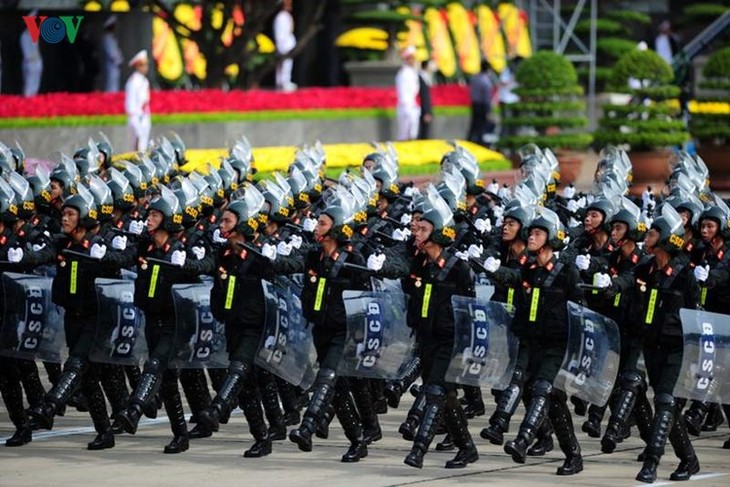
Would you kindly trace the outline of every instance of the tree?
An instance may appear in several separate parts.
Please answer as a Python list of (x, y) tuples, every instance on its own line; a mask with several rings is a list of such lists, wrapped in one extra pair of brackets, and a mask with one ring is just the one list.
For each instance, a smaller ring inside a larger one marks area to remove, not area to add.
[(222, 88), (227, 78), (225, 71), (230, 64), (238, 65), (237, 87), (249, 88), (258, 84), (260, 80), (273, 71), (280, 60), (297, 56), (315, 36), (322, 27), (320, 22), (327, 2), (317, 2), (315, 14), (309, 18), (308, 24), (300, 32), (295, 49), (283, 56), (277, 53), (267, 57), (263, 64), (253, 64), (254, 58), (260, 54), (256, 38), (271, 21), (281, 4), (281, 0), (192, 0), (186, 2), (201, 9), (199, 28), (194, 29), (178, 20), (174, 14), (174, 6), (167, 0), (145, 0), (146, 6), (155, 14), (165, 20), (179, 37), (196, 43), (207, 64), (206, 86), (210, 88)]

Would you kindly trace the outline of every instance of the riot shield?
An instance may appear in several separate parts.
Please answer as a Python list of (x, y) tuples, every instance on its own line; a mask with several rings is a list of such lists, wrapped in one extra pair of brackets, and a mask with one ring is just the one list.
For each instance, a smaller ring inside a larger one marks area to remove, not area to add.
[(316, 377), (316, 354), (311, 331), (303, 317), (299, 289), (293, 281), (284, 277), (277, 277), (274, 283), (262, 281), (263, 290), (266, 302), (266, 319), (265, 328), (259, 348), (256, 355), (256, 364), (292, 384), (307, 390)]
[(51, 298), (52, 278), (6, 272), (2, 276), (4, 298), (3, 327), (0, 336), (0, 355), (29, 360), (37, 359), (49, 362), (62, 363), (63, 359), (62, 354), (66, 349), (65, 335), (63, 325), (63, 309), (53, 304)]
[(516, 364), (519, 341), (511, 332), (512, 313), (507, 310), (507, 305), (503, 303), (487, 301), (476, 298), (461, 296), (452, 296), (452, 304), (455, 322), (454, 346), (451, 361), (445, 376), (446, 381), (479, 387), (483, 386), (502, 390), (509, 384)]
[(181, 368), (228, 368), (228, 356), (226, 345), (224, 324), (216, 320), (213, 316), (210, 305), (210, 292), (213, 284), (196, 283), (194, 284), (178, 284), (172, 286), (172, 294), (175, 307), (176, 325), (175, 347), (170, 362), (170, 367)]
[(124, 365), (139, 365), (147, 359), (148, 349), (144, 331), (145, 327), (144, 314), (134, 304), (134, 282), (129, 280), (97, 278), (95, 282), (98, 306), (98, 320), (95, 338), (90, 354), (90, 360), (97, 363), (106, 363)]
[(553, 383), (554, 387), (564, 391), (568, 396), (575, 396), (597, 406), (602, 406), (606, 404), (613, 389), (618, 372), (620, 355), (620, 336), (616, 323), (609, 318), (570, 301), (567, 303), (568, 319), (568, 341), (563, 363)]
[(339, 375), (379, 379), (399, 379), (399, 374), (405, 363), (411, 360), (414, 352), (412, 330), (407, 326), (406, 313), (406, 300), (398, 282), (393, 280), (389, 283), (382, 283), (385, 290), (392, 284), (391, 290), (381, 292), (363, 291), (343, 291), (343, 299), (347, 316), (347, 334), (342, 356), (337, 369)]
[(683, 360), (678, 380), (674, 389), (674, 396), (706, 402), (720, 403), (725, 404), (730, 403), (730, 316), (726, 315), (697, 310), (681, 309), (680, 314), (684, 338), (684, 347)]

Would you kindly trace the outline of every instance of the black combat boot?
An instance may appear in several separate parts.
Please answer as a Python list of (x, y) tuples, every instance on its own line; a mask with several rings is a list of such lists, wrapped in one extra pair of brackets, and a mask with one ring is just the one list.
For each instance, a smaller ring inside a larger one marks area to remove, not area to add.
[(636, 477), (636, 480), (647, 483), (652, 483), (656, 480), (657, 472), (657, 468), (662, 457), (667, 439), (673, 426), (676, 409), (676, 404), (674, 399), (671, 395), (664, 393), (660, 393), (655, 397), (656, 413), (653, 419), (650, 439), (644, 451), (643, 461), (643, 465)]
[(191, 416), (190, 423), (196, 422), (196, 424), (189, 432), (189, 439), (195, 439), (206, 438), (212, 436), (212, 431), (207, 428), (203, 425), (197, 424), (199, 414), (210, 407), (212, 400), (204, 370), (198, 369), (183, 369), (180, 374), (180, 382), (188, 404), (191, 410)]
[(13, 382), (7, 381), (5, 385), (1, 388), (3, 400), (8, 411), (8, 415), (16, 430), (12, 436), (5, 441), (5, 446), (12, 447), (17, 447), (22, 446), (32, 441), (32, 430), (28, 416), (24, 408), (23, 399), (23, 392), (19, 382), (15, 381)]
[(341, 461), (345, 463), (351, 463), (358, 462), (368, 455), (367, 444), (364, 437), (360, 419), (351, 396), (346, 387), (338, 386), (338, 389), (333, 400), (335, 407), (335, 413), (343, 428), (345, 435), (351, 443), (346, 453), (341, 457)]
[(674, 426), (669, 435), (669, 440), (673, 447), (676, 456), (680, 459), (680, 463), (678, 467), (670, 476), (671, 481), (687, 481), (693, 475), (700, 471), (700, 465), (694, 449), (691, 443), (684, 420), (681, 415), (677, 415)]
[(399, 426), (399, 432), (405, 441), (414, 441), (416, 433), (424, 413), (426, 406), (426, 398), (425, 389), (422, 389), (416, 399), (413, 403), (408, 413), (406, 420)]
[(277, 441), (286, 440), (287, 430), (283, 412), (279, 400), (279, 396), (277, 384), (273, 375), (259, 368), (258, 372), (259, 378), (259, 387), (260, 397), (264, 412), (269, 424), (268, 433), (269, 441)]
[(264, 414), (257, 389), (252, 382), (248, 382), (241, 391), (239, 395), (239, 404), (243, 410), (246, 420), (249, 425), (249, 429), (255, 441), (251, 448), (243, 452), (243, 457), (248, 458), (257, 458), (265, 456), (271, 453), (272, 449), (272, 444), (267, 426), (264, 420)]
[(513, 461), (517, 463), (524, 463), (526, 458), (528, 446), (532, 443), (540, 426), (546, 417), (549, 406), (549, 396), (552, 390), (552, 386), (550, 382), (545, 380), (538, 380), (534, 384), (530, 401), (526, 413), (520, 426), (520, 429), (515, 440), (509, 441), (504, 445), (504, 451), (512, 456)]
[(67, 403), (74, 393), (79, 385), (88, 365), (85, 359), (76, 356), (72, 356), (67, 359), (62, 373), (57, 382), (46, 395), (41, 405), (32, 410), (32, 416), (39, 428), (50, 430), (53, 426), (53, 422), (56, 411)]
[(177, 374), (173, 371), (167, 370), (164, 375), (162, 395), (164, 407), (170, 422), (171, 430), (174, 436), (172, 440), (164, 449), (164, 454), (176, 454), (184, 452), (189, 449), (189, 437), (186, 420), (181, 397), (177, 385)]
[(694, 399), (690, 404), (690, 406), (684, 413), (684, 418), (689, 435), (690, 434), (694, 436), (699, 436), (702, 429), (703, 422), (705, 421), (709, 408), (708, 404)]
[[(620, 388), (616, 396), (615, 404), (612, 410), (605, 433), (601, 441), (601, 449), (603, 453), (612, 453), (615, 449), (617, 445), (623, 441), (624, 433), (629, 427), (629, 421), (632, 414), (637, 415), (646, 413), (645, 407), (640, 408), (636, 406), (640, 396), (646, 387), (642, 377), (638, 372), (629, 371), (622, 374), (620, 381)], [(637, 425), (646, 420), (648, 426), (651, 422), (651, 416), (647, 417), (643, 417), (637, 420)], [(646, 400), (645, 393), (642, 400)]]
[(382, 439), (382, 433), (372, 396), (371, 395), (370, 380), (357, 378), (350, 379), (351, 391), (358, 412), (362, 422), (364, 440), (367, 445)]
[(489, 426), (483, 428), (479, 435), (483, 438), (487, 439), (493, 444), (498, 445), (502, 445), (504, 441), (503, 436), (509, 429), (510, 420), (519, 404), (522, 394), (522, 387), (517, 383), (513, 382), (508, 385), (506, 389), (499, 394), (497, 401), (497, 406), (489, 421)]
[(135, 434), (141, 417), (146, 406), (154, 401), (162, 379), (162, 366), (160, 360), (152, 357), (145, 365), (144, 372), (141, 376), (129, 400), (129, 407), (117, 414), (112, 429), (114, 430), (120, 427), (126, 432), (130, 434)]
[(321, 369), (318, 374), (315, 384), (314, 391), (310, 400), (309, 405), (304, 415), (302, 422), (297, 429), (292, 430), (289, 435), (290, 441), (296, 443), (299, 449), (307, 452), (312, 450), (312, 443), (311, 438), (317, 429), (323, 418), (329, 408), (333, 398), (336, 374), (334, 370), (330, 369)]
[(404, 460), (405, 464), (419, 469), (423, 467), (423, 459), (442, 421), (445, 402), (445, 390), (441, 386), (431, 384), (424, 386), (425, 406), (421, 422), (415, 437), (413, 446), (411, 451)]
[(247, 363), (237, 361), (233, 361), (229, 364), (228, 373), (217, 395), (213, 400), (210, 407), (199, 412), (198, 417), (198, 424), (209, 431), (214, 432), (218, 431), (222, 417), (230, 415), (234, 400), (237, 400), (244, 383), (250, 378), (252, 372), (251, 365)]
[[(118, 365), (106, 364), (95, 364), (99, 372), (98, 376), (101, 382), (101, 386), (110, 404), (112, 413), (111, 414), (112, 418), (116, 418), (119, 413), (127, 408), (129, 403), (129, 390), (127, 389), (126, 380), (123, 367)], [(123, 428), (116, 422), (113, 428), (113, 434), (120, 434), (124, 432)]]
[(586, 420), (582, 425), (582, 431), (592, 438), (601, 438), (601, 423), (608, 405), (608, 404), (601, 407), (591, 404), (588, 409), (588, 416)]
[(89, 412), (97, 435), (95, 439), (87, 445), (87, 450), (100, 450), (113, 448), (115, 445), (115, 440), (106, 406), (106, 401), (95, 372), (93, 368), (99, 366), (94, 363), (84, 379), (84, 389), (88, 402)]
[(548, 415), (553, 426), (558, 443), (566, 458), (563, 465), (557, 469), (557, 475), (561, 476), (565, 476), (577, 474), (583, 470), (583, 463), (580, 446), (574, 431), (571, 414), (567, 404), (567, 398), (562, 391), (557, 392), (553, 391)]
[(554, 442), (552, 437), (554, 430), (549, 417), (546, 417), (537, 432), (535, 441), (531, 447), (527, 451), (527, 456), (543, 456), (554, 449)]
[(301, 420), (300, 410), (297, 395), (294, 386), (283, 380), (277, 377), (275, 379), (284, 412), (284, 421), (287, 426), (292, 425), (298, 425)]
[(446, 462), (445, 468), (449, 469), (464, 468), (469, 464), (477, 461), (479, 457), (478, 453), (468, 429), (467, 417), (458, 401), (447, 400), (444, 411), (444, 421), (454, 444), (458, 449), (456, 456), (451, 460)]
[(463, 387), (465, 403), (464, 412), (468, 420), (485, 414), (485, 406), (483, 401), (482, 392), (480, 387), (464, 385)]
[(410, 388), (413, 383), (417, 380), (420, 375), (421, 369), (421, 363), (420, 358), (416, 357), (410, 360), (406, 366), (404, 378), (398, 380), (388, 381), (385, 385), (384, 392), (388, 405), (393, 408), (397, 408), (399, 406), (400, 400), (404, 392)]

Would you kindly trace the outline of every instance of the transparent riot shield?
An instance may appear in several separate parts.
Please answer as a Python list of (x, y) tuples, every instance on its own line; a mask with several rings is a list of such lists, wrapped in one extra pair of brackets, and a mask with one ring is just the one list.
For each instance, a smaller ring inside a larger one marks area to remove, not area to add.
[(302, 315), (302, 306), (299, 296), (300, 290), (292, 280), (278, 276), (274, 283), (262, 281), (263, 290), (266, 301), (266, 319), (265, 328), (259, 348), (256, 355), (256, 364), (292, 384), (305, 389), (310, 387), (316, 376), (316, 354), (311, 331)]
[(134, 304), (134, 282), (129, 280), (97, 278), (95, 282), (98, 306), (98, 319), (95, 339), (90, 354), (90, 360), (94, 362), (124, 365), (139, 365), (147, 359), (148, 351), (144, 330), (145, 325), (144, 314)]
[(485, 273), (480, 273), (476, 275), (475, 284), (475, 293), (477, 298), (481, 301), (490, 301), (495, 291), (495, 287), (488, 278)]
[(620, 336), (616, 323), (610, 319), (575, 303), (569, 301), (567, 305), (568, 317), (568, 342), (562, 366), (552, 384), (570, 396), (575, 396), (597, 406), (602, 406), (606, 404), (613, 389), (618, 371), (620, 355)]
[(726, 404), (730, 402), (730, 316), (698, 310), (680, 309), (680, 316), (683, 330), (684, 340), (683, 360), (678, 380), (674, 389), (674, 396), (700, 401)]
[(11, 357), (30, 360), (38, 359), (46, 362), (63, 363), (62, 353), (67, 349), (63, 324), (63, 309), (53, 304), (51, 298), (52, 278), (46, 277), (5, 272), (2, 277), (4, 300), (2, 333), (0, 331), (0, 354)]
[[(391, 281), (393, 287), (388, 291), (377, 292), (369, 291), (343, 291), (343, 299), (347, 316), (347, 333), (342, 357), (338, 365), (338, 374), (345, 376), (384, 379), (399, 379), (399, 374), (405, 363), (411, 360), (414, 353), (414, 341), (411, 329), (407, 326), (405, 297), (397, 281)], [(389, 285), (384, 283), (385, 290)]]
[(175, 308), (176, 328), (175, 348), (170, 363), (170, 367), (183, 368), (228, 368), (228, 356), (226, 345), (224, 325), (213, 317), (210, 305), (210, 292), (213, 284), (197, 283), (195, 284), (180, 284), (171, 286)]
[(483, 386), (503, 390), (510, 382), (516, 363), (519, 341), (510, 331), (512, 313), (507, 310), (507, 305), (503, 303), (487, 301), (477, 298), (461, 296), (452, 296), (452, 304), (455, 322), (454, 344), (451, 361), (445, 377), (450, 382), (474, 386)]

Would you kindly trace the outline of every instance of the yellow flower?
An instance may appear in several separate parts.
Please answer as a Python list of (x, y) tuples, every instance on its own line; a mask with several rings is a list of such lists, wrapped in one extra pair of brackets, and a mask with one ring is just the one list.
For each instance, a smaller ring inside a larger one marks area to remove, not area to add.
[(690, 113), (697, 114), (727, 115), (730, 114), (730, 103), (726, 102), (702, 102), (695, 100), (689, 102), (688, 106)]
[(369, 27), (362, 27), (349, 30), (340, 35), (336, 40), (336, 46), (346, 48), (366, 49), (371, 50), (385, 51), (388, 46), (388, 34), (385, 30)]

